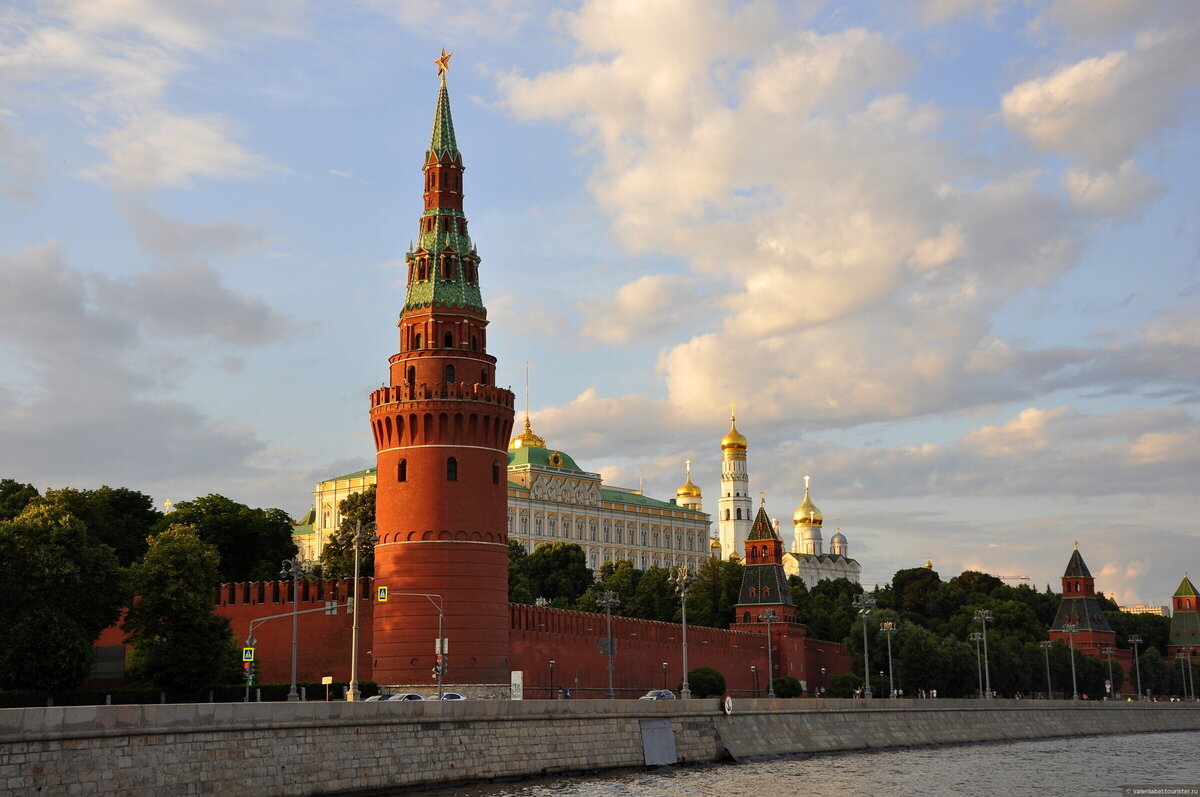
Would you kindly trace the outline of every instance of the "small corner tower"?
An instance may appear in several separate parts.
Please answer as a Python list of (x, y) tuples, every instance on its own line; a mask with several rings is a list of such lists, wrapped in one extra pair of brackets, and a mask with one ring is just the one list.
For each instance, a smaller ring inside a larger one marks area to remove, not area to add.
[(735, 610), (735, 623), (733, 627), (758, 622), (759, 611), (770, 608), (775, 610), (779, 623), (795, 623), (796, 611), (783, 567), (784, 545), (765, 512), (765, 498), (761, 504), (745, 544), (744, 571), (739, 600)]
[(1062, 599), (1054, 621), (1050, 629), (1050, 638), (1068, 642), (1067, 636), (1074, 634), (1073, 646), (1099, 658), (1104, 647), (1115, 647), (1116, 637), (1096, 596), (1093, 577), (1082, 557), (1077, 543), (1062, 578)]
[(721, 492), (718, 503), (718, 523), (719, 539), (723, 555), (731, 557), (743, 549), (752, 526), (752, 501), (749, 495), (747, 460), (748, 440), (737, 430), (735, 414), (731, 413), (731, 429), (721, 440), (722, 459)]
[(480, 259), (469, 236), (463, 205), (463, 159), (457, 147), (445, 78), (449, 56), (444, 51), (438, 63), (440, 83), (430, 145), (424, 159), (424, 206), (417, 245), (407, 253), (407, 292), (399, 320), (399, 352), (390, 358), (390, 380), (370, 395), (370, 419), (377, 450), (377, 533), (375, 585), (389, 589), (389, 601), (376, 604), (373, 625), (374, 679), (386, 685), (429, 683), (439, 619), (429, 594), (444, 600), (444, 635), (448, 642), (448, 683), (502, 684), (508, 681), (509, 610), (507, 593), (506, 448), (514, 420), (514, 394), (495, 385), (495, 358), (487, 353), (487, 318), (479, 283)]
[(1172, 598), (1172, 615), (1168, 639), (1168, 656), (1173, 656), (1182, 650), (1194, 656), (1194, 649), (1200, 645), (1200, 612), (1198, 612), (1198, 601), (1200, 597), (1186, 572), (1184, 577)]

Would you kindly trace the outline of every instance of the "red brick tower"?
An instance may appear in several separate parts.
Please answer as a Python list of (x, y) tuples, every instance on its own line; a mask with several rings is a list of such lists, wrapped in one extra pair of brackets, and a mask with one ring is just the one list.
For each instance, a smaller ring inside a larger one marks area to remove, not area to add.
[(1060, 640), (1070, 644), (1065, 629), (1069, 623), (1074, 629), (1073, 647), (1100, 659), (1104, 647), (1115, 647), (1116, 637), (1096, 596), (1094, 579), (1076, 546), (1062, 578), (1063, 593), (1058, 611), (1049, 633), (1050, 640)]
[(430, 599), (400, 593), (434, 594), (444, 597), (448, 665), (445, 682), (495, 684), (508, 682), (507, 489), (506, 450), (514, 418), (513, 392), (494, 386), (495, 360), (486, 350), (486, 314), (479, 287), (479, 258), (470, 240), (463, 208), (463, 160), (456, 144), (445, 78), (447, 55), (438, 61), (441, 81), (430, 146), (424, 161), (424, 206), (418, 244), (407, 255), (407, 296), (399, 321), (400, 352), (390, 357), (390, 382), (372, 393), (370, 416), (377, 449), (377, 533), (380, 538), (375, 551), (375, 586), (388, 588), (388, 601), (375, 604), (373, 624), (373, 676), (381, 684), (431, 683), (439, 616)]

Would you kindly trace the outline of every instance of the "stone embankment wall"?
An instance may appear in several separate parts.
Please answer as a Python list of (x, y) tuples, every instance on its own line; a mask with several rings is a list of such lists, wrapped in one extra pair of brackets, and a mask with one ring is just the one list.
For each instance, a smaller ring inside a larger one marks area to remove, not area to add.
[(624, 700), (211, 704), (0, 709), (0, 793), (29, 794), (183, 795), (220, 792), (225, 797), (240, 795), (301, 795), (393, 789), (422, 784), (458, 782), (645, 765), (649, 754), (687, 764), (754, 756), (1096, 734), (1200, 729), (1200, 705), (1190, 704), (936, 701), (734, 700), (734, 714), (725, 716), (717, 699), (661, 702)]

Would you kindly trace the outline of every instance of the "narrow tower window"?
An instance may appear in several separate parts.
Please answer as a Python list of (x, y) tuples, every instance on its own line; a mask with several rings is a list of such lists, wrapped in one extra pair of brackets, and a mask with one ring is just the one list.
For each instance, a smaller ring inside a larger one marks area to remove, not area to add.
[(419, 349), (422, 347), (422, 335), (418, 332), (415, 336), (415, 344), (414, 348)]
[(471, 335), (471, 351), (478, 351), (478, 340), (477, 336)]
[(480, 383), (484, 385), (489, 384), (488, 379), (489, 373), (487, 368), (481, 370), (481, 378)]
[(444, 336), (444, 348), (454, 348), (453, 332), (447, 331)]
[[(415, 367), (411, 365), (408, 369), (408, 384), (411, 386), (415, 384)], [(419, 346), (419, 339), (418, 344)]]
[(492, 474), (493, 484), (500, 484), (500, 468), (499, 463), (493, 463)]
[(406, 459), (401, 459), (398, 464), (397, 471), (397, 482), (407, 482), (407, 463)]
[(458, 465), (456, 457), (449, 457), (447, 460), (447, 481), (458, 481)]
[(737, 508), (736, 511), (736, 519), (742, 519), (742, 512), (741, 508)]
[(456, 381), (455, 376), (456, 378), (455, 367), (449, 364), (445, 366), (445, 381), (448, 383), (452, 383)]

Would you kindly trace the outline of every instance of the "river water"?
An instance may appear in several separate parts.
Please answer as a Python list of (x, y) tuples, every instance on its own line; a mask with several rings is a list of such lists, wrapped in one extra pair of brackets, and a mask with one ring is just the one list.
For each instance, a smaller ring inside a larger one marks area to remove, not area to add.
[(1122, 786), (1150, 787), (1191, 786), (1195, 791), (1152, 791), (1147, 794), (1200, 794), (1200, 731), (1059, 738), (1047, 740), (831, 754), (781, 758), (737, 764), (717, 764), (566, 778), (557, 778), (431, 791), (424, 794), (477, 797), (614, 797), (641, 795), (660, 797), (821, 797), (825, 796), (850, 797), (917, 795), (1068, 797), (1091, 795), (1136, 795)]

